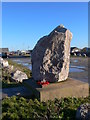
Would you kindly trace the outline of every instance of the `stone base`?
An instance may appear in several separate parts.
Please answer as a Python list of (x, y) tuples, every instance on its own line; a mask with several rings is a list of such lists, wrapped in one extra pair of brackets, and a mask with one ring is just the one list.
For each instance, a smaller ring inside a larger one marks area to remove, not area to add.
[(84, 97), (89, 96), (89, 84), (84, 82), (78, 81), (80, 80), (76, 80), (69, 78), (67, 80), (62, 82), (56, 83), (52, 83), (46, 86), (41, 86), (37, 85), (35, 81), (31, 79), (30, 79), (26, 81), (24, 81), (24, 85), (28, 87), (30, 90), (31, 91), (32, 89), (32, 91), (37, 98), (41, 101), (54, 100), (55, 98), (59, 98), (59, 99), (63, 97)]

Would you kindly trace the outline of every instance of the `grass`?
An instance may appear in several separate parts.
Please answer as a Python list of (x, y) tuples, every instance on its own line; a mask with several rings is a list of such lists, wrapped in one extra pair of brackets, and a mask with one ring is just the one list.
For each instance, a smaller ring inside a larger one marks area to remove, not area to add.
[[(11, 80), (11, 75), (10, 71), (6, 68), (2, 68), (2, 88), (16, 87), (24, 85), (21, 83), (17, 83)], [(31, 78), (31, 71), (27, 68), (22, 65), (20, 65), (16, 63), (11, 60), (8, 59), (8, 61), (9, 65), (13, 65), (15, 67), (13, 68), (21, 71), (27, 74), (28, 78)]]
[(6, 119), (13, 120), (19, 120), (23, 119), (25, 120), (29, 119), (32, 120), (36, 119), (39, 120), (48, 120), (46, 119), (51, 120), (53, 119), (58, 120), (75, 120), (76, 113), (77, 109), (81, 104), (86, 103), (90, 103), (90, 96), (86, 98), (77, 98), (73, 97), (73, 98), (70, 97), (66, 98), (56, 99), (52, 101), (50, 100), (46, 102), (41, 102), (36, 99), (32, 100), (33, 99), (27, 99), (23, 97), (19, 97), (13, 96), (14, 97), (7, 98), (2, 101), (2, 120), (8, 120)]
[(8, 88), (13, 87), (17, 87), (23, 85), (21, 83), (17, 83), (11, 80), (11, 74), (6, 70), (8, 69), (2, 69), (2, 82), (1, 80), (2, 84), (2, 88)]
[(21, 71), (26, 73), (29, 79), (30, 77), (31, 79), (32, 74), (30, 70), (31, 69), (29, 69), (26, 67), (22, 65), (12, 61), (13, 60), (8, 59), (8, 62), (9, 64), (14, 66), (14, 68), (16, 68)]

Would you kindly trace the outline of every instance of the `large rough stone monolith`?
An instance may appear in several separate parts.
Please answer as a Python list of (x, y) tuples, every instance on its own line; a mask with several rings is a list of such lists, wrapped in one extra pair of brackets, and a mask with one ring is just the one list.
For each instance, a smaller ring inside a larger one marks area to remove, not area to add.
[(57, 27), (47, 36), (42, 37), (37, 43), (32, 52), (32, 75), (34, 79), (34, 80), (38, 81), (39, 80), (46, 80), (50, 82), (57, 82), (66, 80), (68, 78), (69, 70), (70, 54), (70, 44), (72, 37), (72, 33), (62, 25), (61, 25)]

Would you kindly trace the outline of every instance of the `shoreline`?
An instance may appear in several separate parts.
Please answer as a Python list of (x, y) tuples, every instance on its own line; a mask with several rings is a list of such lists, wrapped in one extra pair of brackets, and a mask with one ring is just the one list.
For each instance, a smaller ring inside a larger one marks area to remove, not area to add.
[(31, 56), (8, 56), (8, 58), (31, 58)]

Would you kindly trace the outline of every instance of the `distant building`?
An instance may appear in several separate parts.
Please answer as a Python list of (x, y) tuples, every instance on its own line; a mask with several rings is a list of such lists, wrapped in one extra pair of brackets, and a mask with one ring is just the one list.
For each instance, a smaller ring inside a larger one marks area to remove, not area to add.
[(9, 49), (7, 48), (0, 48), (0, 56), (3, 57), (7, 57), (9, 54)]
[(32, 52), (32, 50), (27, 50), (27, 53), (31, 54)]
[(13, 55), (16, 54), (16, 51), (10, 51), (9, 55)]
[(0, 53), (3, 53), (1, 52), (5, 53), (9, 53), (9, 49), (7, 48), (0, 48)]
[(82, 55), (83, 57), (87, 57), (87, 56), (84, 52)]
[(81, 52), (86, 53), (90, 52), (90, 48), (86, 47), (84, 47), (81, 51)]
[(90, 57), (90, 48), (86, 47), (84, 47), (81, 51), (82, 54), (86, 54), (86, 56)]
[(26, 54), (26, 50), (21, 50), (21, 54), (24, 55)]
[(82, 50), (76, 47), (71, 47), (71, 51), (69, 52), (73, 53), (77, 53), (81, 51)]
[(28, 50), (26, 50), (26, 54), (30, 54), (30, 51)]
[(81, 53), (77, 53), (77, 56), (81, 57), (82, 56)]
[(74, 55), (75, 56), (77, 56), (75, 52)]
[(21, 51), (19, 50), (17, 50), (16, 53), (17, 55), (21, 55)]

